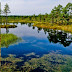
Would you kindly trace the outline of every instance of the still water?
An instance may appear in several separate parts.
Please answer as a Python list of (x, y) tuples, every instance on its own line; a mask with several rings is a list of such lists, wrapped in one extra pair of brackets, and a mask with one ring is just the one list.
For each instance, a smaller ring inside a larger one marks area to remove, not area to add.
[[(15, 69), (13, 70), (16, 71), (14, 70), (18, 71), (16, 70), (20, 71), (24, 68), (23, 67), (21, 68), (19, 67), (26, 65), (23, 63), (29, 62), (27, 61), (32, 60), (32, 62), (36, 60), (36, 59), (40, 59), (38, 60), (44, 59), (43, 61), (44, 63), (44, 60), (46, 64), (45, 58), (43, 58), (45, 54), (46, 55), (47, 55), (51, 57), (52, 56), (51, 53), (57, 57), (58, 55), (59, 58), (58, 54), (62, 56), (60, 56), (62, 59), (62, 57), (64, 58), (63, 56), (67, 56), (66, 59), (69, 55), (71, 59), (72, 57), (72, 34), (64, 31), (59, 30), (47, 29), (43, 29), (31, 26), (34, 24), (30, 23), (13, 23), (16, 25), (18, 26), (15, 28), (7, 28), (9, 29), (2, 28), (1, 31), (2, 34), (13, 34), (22, 39), (20, 40), (22, 41), (17, 40), (17, 42), (12, 44), (8, 45), (8, 47), (1, 47), (1, 56), (3, 61), (2, 62), (2, 66), (6, 63), (4, 62), (8, 63), (10, 63), (6, 61), (9, 61), (11, 57), (15, 57), (12, 59), (16, 60), (15, 59), (19, 60), (17, 59), (23, 60), (21, 61), (16, 63), (15, 65), (17, 65)], [(47, 70), (49, 67), (49, 65), (47, 69), (43, 68), (45, 67), (39, 66), (38, 65), (41, 65), (39, 64), (38, 63), (37, 68), (36, 65), (33, 69), (31, 68), (32, 72), (36, 72), (34, 71), (39, 72), (37, 71), (45, 72), (43, 71), (48, 72), (48, 71), (50, 72), (54, 72), (52, 71), (53, 69), (50, 71), (49, 71), (52, 67), (48, 70)], [(71, 70), (66, 70), (67, 72), (71, 71), (72, 65), (71, 65), (69, 69)], [(48, 62), (47, 66), (50, 62), (48, 59), (49, 63)], [(10, 57), (9, 57), (10, 55), (14, 55)], [(30, 71), (25, 70), (28, 72)], [(37, 60), (36, 64), (38, 62)], [(30, 67), (31, 63), (30, 65), (28, 64)], [(57, 54), (57, 56), (55, 55)], [(33, 60), (34, 58), (35, 60)], [(29, 69), (31, 67), (28, 68)], [(47, 60), (47, 57), (46, 58)], [(43, 63), (42, 64), (44, 65)]]

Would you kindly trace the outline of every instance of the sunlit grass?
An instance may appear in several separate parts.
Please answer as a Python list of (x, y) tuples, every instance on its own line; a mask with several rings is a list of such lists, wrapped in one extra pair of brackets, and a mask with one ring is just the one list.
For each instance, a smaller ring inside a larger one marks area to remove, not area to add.
[(19, 40), (21, 40), (21, 38), (18, 38), (16, 35), (12, 34), (1, 34), (1, 47), (7, 47), (12, 44), (14, 44)]
[(60, 25), (47, 23), (36, 23), (32, 26), (35, 26), (40, 28), (44, 28), (48, 29), (46, 28), (51, 29), (55, 29), (67, 31), (72, 33), (72, 25)]
[(0, 25), (2, 29), (3, 28), (14, 28), (18, 26), (14, 25)]
[[(55, 29), (62, 30), (70, 32), (72, 32), (72, 26), (71, 22), (72, 24), (72, 19), (70, 19), (70, 21), (68, 25), (67, 26), (67, 22), (64, 21), (63, 25), (61, 22), (62, 21), (56, 22), (58, 23), (53, 23), (52, 25), (51, 20), (51, 18), (48, 22), (46, 21), (47, 22), (41, 21), (41, 22), (37, 20), (30, 20), (27, 18), (23, 19), (20, 17), (21, 18), (17, 18), (13, 19), (11, 16), (10, 19), (8, 17), (8, 23), (23, 23), (21, 22), (26, 23), (34, 23), (33, 27), (34, 26), (44, 28)], [(14, 25), (12, 26), (7, 26), (8, 28), (11, 27), (17, 27)], [(2, 23), (5, 23), (5, 20), (3, 18)], [(6, 27), (6, 25), (1, 27), (4, 27), (2, 28)]]

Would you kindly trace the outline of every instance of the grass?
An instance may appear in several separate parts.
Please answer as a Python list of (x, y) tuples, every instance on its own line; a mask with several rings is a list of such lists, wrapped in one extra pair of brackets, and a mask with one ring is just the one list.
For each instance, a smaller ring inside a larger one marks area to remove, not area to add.
[(8, 48), (8, 46), (16, 43), (16, 42), (21, 40), (22, 39), (13, 34), (1, 34), (1, 47), (5, 47)]
[(34, 23), (34, 25), (33, 26), (41, 28), (51, 29), (55, 29), (67, 31), (72, 33), (72, 25), (60, 25), (47, 23)]
[[(55, 23), (53, 24), (46, 22), (42, 22), (34, 21), (30, 20), (32, 21), (25, 19), (21, 20), (23, 19), (14, 19), (16, 20), (11, 19), (7, 21), (9, 22), (7, 23), (23, 23), (21, 22), (26, 23), (34, 23), (33, 27), (34, 26), (41, 28), (51, 29), (55, 29), (67, 31), (72, 33), (72, 25), (71, 22), (72, 24), (72, 19), (70, 19), (70, 23), (71, 25), (68, 25), (64, 23), (63, 26), (61, 23), (61, 25), (57, 23), (56, 25)], [(1, 28), (10, 27), (17, 27), (14, 25), (6, 25), (8, 26), (4, 25), (6, 26), (1, 26)]]
[(1, 28), (14, 28), (18, 26), (15, 25), (1, 25)]

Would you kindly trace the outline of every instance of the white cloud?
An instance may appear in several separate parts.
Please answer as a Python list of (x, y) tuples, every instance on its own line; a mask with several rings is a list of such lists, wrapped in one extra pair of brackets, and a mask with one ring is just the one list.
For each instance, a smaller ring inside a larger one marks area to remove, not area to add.
[(8, 3), (10, 7), (11, 13), (12, 14), (26, 15), (35, 14), (33, 13), (37, 14), (42, 13), (43, 14), (47, 12), (48, 14), (50, 12), (53, 7), (58, 5), (59, 4), (63, 5), (64, 7), (68, 2), (72, 2), (72, 0), (2, 0), (2, 10), (6, 2), (7, 3)]

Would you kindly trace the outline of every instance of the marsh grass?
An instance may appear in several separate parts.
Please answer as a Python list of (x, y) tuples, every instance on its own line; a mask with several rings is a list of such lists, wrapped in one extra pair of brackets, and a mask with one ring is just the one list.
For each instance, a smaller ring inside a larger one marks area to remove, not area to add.
[(10, 45), (14, 44), (18, 41), (21, 41), (22, 39), (13, 34), (1, 34), (1, 47), (8, 47)]
[(1, 72), (5, 71), (6, 72), (12, 71), (12, 72), (16, 71), (17, 72), (21, 71), (19, 72), (41, 72), (39, 71), (45, 72), (43, 71), (48, 72), (71, 72), (72, 70), (72, 56), (68, 55), (63, 55), (59, 54), (52, 52), (54, 53), (50, 53), (42, 56), (43, 57), (37, 58), (32, 58), (32, 59), (25, 62), (24, 63), (23, 65), (18, 67), (17, 65), (18, 61), (19, 63), (23, 61), (23, 58), (19, 57), (21, 58), (16, 58), (16, 56), (14, 55), (9, 55), (8, 57), (4, 58), (2, 58), (2, 62), (3, 62), (1, 66)]
[(47, 23), (35, 23), (33, 26), (41, 28), (52, 29), (65, 30), (63, 31), (71, 32), (72, 34), (72, 25), (60, 25)]
[(52, 53), (48, 54), (43, 56), (44, 57), (38, 58), (36, 60), (36, 58), (29, 60), (31, 61), (25, 62), (25, 66), (23, 67), (27, 67), (28, 69), (28, 67), (32, 69), (30, 70), (34, 70), (38, 68), (42, 69), (47, 72), (71, 72), (72, 70), (72, 56), (63, 55)]
[(18, 26), (14, 25), (1, 25), (1, 28), (16, 28)]
[[(72, 32), (72, 20), (71, 18), (68, 24), (66, 24), (68, 23), (64, 21), (63, 25), (61, 22), (62, 21), (55, 22), (54, 20), (54, 23), (51, 23), (51, 19), (48, 20), (50, 21), (44, 21), (46, 22), (42, 21), (34, 20), (30, 20), (29, 17), (24, 18), (20, 17), (14, 17), (16, 18), (12, 17), (8, 17), (8, 23), (23, 23), (21, 22), (26, 23), (34, 23), (33, 27), (34, 26), (44, 28), (55, 29), (62, 30), (70, 32)], [(15, 28), (13, 27), (17, 27), (13, 25), (13, 26), (8, 25), (7, 27), (9, 28), (10, 27)], [(3, 16), (2, 23), (5, 23), (6, 22), (4, 18)], [(1, 27), (4, 27), (2, 28), (6, 27), (6, 25)], [(33, 17), (32, 19), (34, 19)]]
[[(40, 22), (36, 21), (24, 20), (11, 20), (7, 23), (19, 23), (17, 22), (22, 23), (22, 22), (25, 23), (33, 23), (33, 26), (43, 28), (50, 29), (54, 29), (63, 30), (69, 32), (71, 32), (72, 34), (72, 24), (70, 23), (69, 25), (65, 24), (61, 25), (63, 24), (55, 23), (54, 24), (47, 22)], [(6, 26), (6, 25), (1, 27), (5, 28), (3, 27), (7, 27), (10, 28), (8, 27), (13, 28), (18, 27), (15, 25), (10, 25)]]

